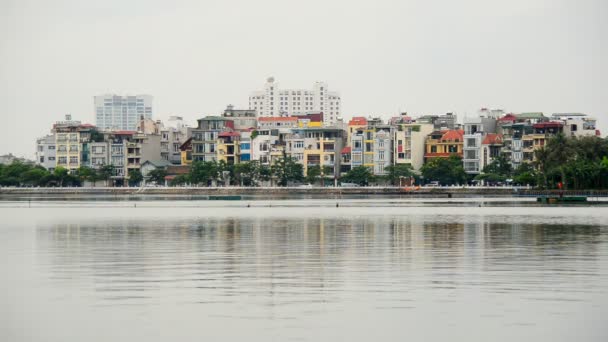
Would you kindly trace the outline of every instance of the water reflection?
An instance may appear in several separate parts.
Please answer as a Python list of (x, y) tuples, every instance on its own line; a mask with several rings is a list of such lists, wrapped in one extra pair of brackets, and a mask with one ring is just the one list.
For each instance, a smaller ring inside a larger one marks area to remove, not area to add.
[[(450, 290), (454, 291), (471, 290), (492, 294), (522, 291), (532, 298), (545, 300), (543, 292), (550, 291), (552, 300), (577, 300), (576, 293), (600, 291), (602, 287), (593, 285), (596, 277), (602, 277), (598, 258), (605, 255), (606, 236), (600, 226), (529, 224), (505, 224), (482, 216), (460, 222), (446, 222), (427, 217), (387, 217), (369, 218), (281, 218), (267, 219), (217, 218), (170, 221), (125, 220), (104, 222), (40, 225), (36, 233), (41, 263), (48, 263), (51, 280), (59, 284), (69, 283), (94, 292), (93, 305), (104, 305), (111, 301), (126, 301), (136, 304), (164, 301), (181, 301), (195, 303), (226, 303), (264, 306), (321, 303), (341, 303), (365, 293), (376, 294), (388, 293), (387, 301), (408, 301), (412, 291)], [(450, 301), (450, 296), (438, 296), (436, 300)]]

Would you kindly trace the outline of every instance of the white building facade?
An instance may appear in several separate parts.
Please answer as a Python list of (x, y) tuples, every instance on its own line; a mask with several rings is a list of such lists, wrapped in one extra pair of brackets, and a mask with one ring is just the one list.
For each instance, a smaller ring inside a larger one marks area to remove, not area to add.
[(275, 81), (273, 77), (269, 77), (262, 90), (252, 92), (249, 98), (249, 108), (256, 110), (258, 117), (273, 117), (297, 115), (303, 115), (310, 112), (323, 112), (323, 121), (325, 125), (332, 125), (336, 123), (341, 115), (341, 99), (339, 93), (328, 90), (327, 82), (315, 82), (312, 89), (280, 89), (279, 84)]
[(36, 160), (36, 164), (40, 165), (52, 172), (55, 168), (56, 164), (56, 149), (55, 138), (54, 134), (52, 135), (48, 135), (42, 138), (37, 139)]
[(137, 130), (142, 115), (144, 119), (152, 119), (153, 113), (153, 107), (152, 105), (153, 97), (149, 95), (121, 96), (113, 94), (107, 94), (94, 97), (96, 124), (97, 128), (101, 130)]

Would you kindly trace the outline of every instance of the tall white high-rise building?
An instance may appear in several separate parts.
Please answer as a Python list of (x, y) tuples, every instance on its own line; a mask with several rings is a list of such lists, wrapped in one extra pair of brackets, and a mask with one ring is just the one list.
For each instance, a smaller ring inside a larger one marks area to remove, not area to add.
[(149, 95), (121, 96), (113, 94), (94, 96), (96, 119), (96, 126), (101, 130), (137, 130), (138, 125), (142, 116), (146, 119), (151, 119), (153, 114), (153, 108), (152, 103), (153, 97)]
[(341, 117), (341, 101), (339, 93), (328, 91), (327, 83), (321, 82), (315, 82), (311, 90), (301, 89), (280, 89), (278, 84), (273, 77), (269, 77), (265, 85), (263, 90), (252, 92), (249, 98), (249, 108), (256, 110), (258, 117), (274, 117), (294, 115), (301, 115), (313, 112), (322, 112), (324, 124), (329, 125), (335, 124), (338, 118)]

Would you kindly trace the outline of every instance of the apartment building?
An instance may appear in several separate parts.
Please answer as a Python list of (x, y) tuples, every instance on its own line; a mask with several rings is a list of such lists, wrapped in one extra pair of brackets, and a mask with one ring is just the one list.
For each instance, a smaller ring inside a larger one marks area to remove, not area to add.
[(560, 121), (563, 125), (563, 133), (568, 137), (600, 136), (599, 131), (596, 130), (596, 119), (588, 116), (588, 115), (580, 113), (554, 113), (551, 117), (551, 121)]
[(405, 120), (401, 123), (397, 123), (396, 128), (393, 132), (394, 149), (393, 153), (395, 157), (395, 164), (409, 164), (417, 172), (419, 172), (424, 163), (426, 137), (433, 132), (435, 126), (431, 123), (420, 123), (409, 120)]
[(463, 162), (465, 172), (469, 174), (479, 174), (482, 168), (481, 159), (481, 150), (483, 140), (488, 133), (496, 133), (496, 119), (493, 114), (491, 117), (477, 116), (479, 117), (465, 117), (464, 124), (464, 129)]
[(54, 134), (50, 134), (36, 140), (36, 164), (42, 166), (48, 170), (53, 172), (56, 166), (56, 139)]
[(217, 161), (217, 140), (220, 133), (234, 131), (234, 124), (232, 120), (224, 117), (212, 116), (208, 116), (198, 120), (198, 127), (192, 130), (192, 155), (193, 161)]
[(329, 91), (327, 83), (323, 82), (316, 82), (311, 89), (281, 89), (273, 77), (269, 77), (266, 82), (262, 90), (252, 92), (249, 98), (249, 108), (254, 109), (257, 113), (257, 117), (271, 117), (301, 115), (312, 112), (319, 112), (324, 114), (324, 125), (333, 125), (341, 115), (341, 99), (338, 92)]
[(149, 95), (120, 96), (115, 94), (106, 94), (94, 96), (94, 102), (96, 117), (96, 126), (101, 130), (137, 130), (141, 117), (148, 119), (152, 119), (153, 113), (153, 107), (152, 105), (153, 97)]

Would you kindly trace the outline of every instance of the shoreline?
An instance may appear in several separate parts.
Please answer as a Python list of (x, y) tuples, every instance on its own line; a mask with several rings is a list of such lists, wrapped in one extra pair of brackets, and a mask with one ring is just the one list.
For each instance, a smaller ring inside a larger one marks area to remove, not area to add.
[(446, 187), (412, 189), (397, 187), (313, 187), (309, 188), (305, 187), (86, 187), (80, 187), (24, 188), (18, 187), (8, 188), (0, 188), (0, 197), (7, 195), (48, 195), (52, 194), (81, 195), (186, 195), (197, 196), (220, 195), (238, 195), (245, 196), (249, 195), (262, 196), (291, 195), (394, 195), (418, 197), (416, 196), (447, 197), (453, 195), (465, 195), (510, 196), (519, 195), (523, 189), (511, 188), (468, 188)]

